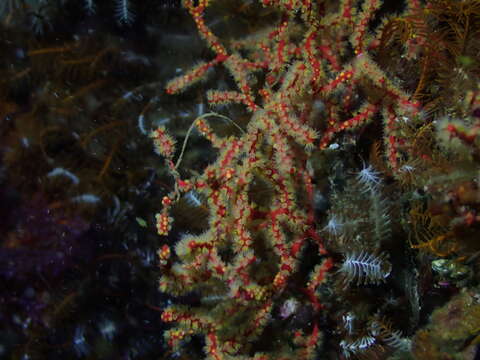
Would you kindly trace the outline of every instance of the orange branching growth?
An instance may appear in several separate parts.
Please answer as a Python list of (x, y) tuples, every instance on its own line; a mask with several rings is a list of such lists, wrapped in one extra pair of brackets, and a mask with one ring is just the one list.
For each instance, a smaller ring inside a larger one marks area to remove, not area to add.
[[(178, 263), (165, 265), (160, 284), (160, 289), (177, 295), (197, 289), (207, 296), (213, 296), (213, 314), (219, 314), (216, 319), (202, 308), (187, 311), (176, 306), (166, 309), (163, 315), (164, 322), (176, 322), (179, 326), (167, 334), (171, 345), (177, 348), (180, 340), (195, 333), (203, 333), (207, 339), (206, 351), (210, 359), (224, 359), (226, 355), (246, 354), (250, 343), (261, 336), (271, 316), (277, 296), (285, 291), (297, 269), (302, 248), (310, 241), (315, 243), (321, 257), (326, 255), (322, 240), (316, 233), (313, 217), (313, 199), (312, 177), (306, 162), (318, 136), (306, 113), (302, 114), (301, 106), (312, 101), (320, 89), (321, 61), (314, 60), (312, 31), (306, 31), (305, 41), (295, 47), (290, 38), (294, 20), (293, 12), (285, 11), (278, 28), (259, 40), (260, 51), (254, 59), (243, 59), (237, 54), (228, 50), (206, 25), (204, 20), (205, 2), (184, 1), (193, 18), (201, 35), (216, 55), (212, 61), (198, 65), (185, 75), (170, 81), (167, 85), (167, 93), (176, 93), (198, 81), (209, 68), (222, 64), (230, 71), (237, 85), (237, 91), (210, 91), (207, 98), (214, 104), (234, 102), (244, 104), (253, 114), (246, 131), (239, 137), (218, 137), (204, 118), (197, 120), (194, 125), (219, 151), (216, 162), (208, 166), (202, 175), (189, 180), (189, 186), (177, 177), (177, 189), (183, 192), (195, 191), (207, 198), (210, 212), (209, 228), (204, 234), (186, 236), (176, 245), (175, 252)], [(327, 258), (314, 269), (309, 285), (298, 286), (299, 290), (316, 311), (322, 310), (316, 291), (333, 265), (333, 261)], [(308, 335), (289, 350), (286, 346), (282, 351), (291, 358), (312, 358), (321, 335), (318, 324), (313, 324)], [(259, 209), (252, 187), (253, 181), (266, 183), (273, 190), (267, 200), (268, 208)], [(159, 233), (165, 236), (170, 225), (167, 211), (171, 203), (163, 201), (165, 206), (157, 218)], [(166, 145), (172, 143), (162, 129), (153, 135), (167, 161), (171, 154)], [(267, 81), (261, 90), (248, 80), (260, 69), (267, 74)], [(268, 270), (263, 263), (265, 256), (276, 259), (277, 265)], [(316, 21), (309, 12), (303, 15), (305, 23), (313, 26)], [(232, 256), (224, 256), (228, 248), (234, 249)], [(255, 357), (271, 358), (266, 353)], [(176, 195), (172, 193), (167, 199), (175, 199)], [(269, 63), (266, 58), (271, 56), (273, 61)]]

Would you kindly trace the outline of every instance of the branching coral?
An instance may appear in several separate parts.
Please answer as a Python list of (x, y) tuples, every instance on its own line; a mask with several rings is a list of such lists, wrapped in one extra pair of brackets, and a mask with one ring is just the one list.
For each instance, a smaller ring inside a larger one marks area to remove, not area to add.
[[(198, 334), (204, 340), (207, 359), (229, 359), (312, 358), (320, 345), (320, 319), (324, 311), (344, 339), (332, 344), (342, 356), (380, 357), (409, 350), (409, 341), (398, 328), (411, 331), (418, 323), (418, 275), (410, 268), (414, 255), (387, 257), (389, 253), (410, 251), (404, 238), (435, 230), (405, 219), (416, 203), (427, 202), (418, 188), (428, 183), (427, 174), (435, 174), (450, 166), (448, 158), (462, 155), (443, 150), (441, 135), (462, 144), (476, 160), (477, 120), (437, 124), (433, 116), (455, 112), (469, 117), (472, 112), (451, 102), (439, 111), (444, 94), (435, 95), (440, 85), (457, 101), (478, 79), (449, 86), (443, 79), (453, 76), (450, 59), (454, 53), (474, 77), (477, 62), (468, 62), (477, 45), (466, 29), (477, 29), (476, 1), (448, 3), (437, 1), (407, 1), (401, 14), (375, 21), (383, 9), (380, 0), (327, 2), (266, 0), (247, 3), (262, 18), (268, 18), (272, 26), (250, 26), (251, 33), (240, 39), (218, 37), (224, 24), (212, 22), (209, 13), (220, 14), (218, 1), (183, 1), (212, 56), (166, 84), (167, 94), (177, 94), (199, 86), (203, 80), (221, 84), (221, 89), (205, 91), (209, 104), (237, 116), (226, 121), (241, 130), (222, 130), (210, 119), (226, 117), (216, 113), (200, 114), (188, 131), (180, 157), (193, 127), (211, 143), (218, 157), (197, 176), (187, 178), (179, 166), (175, 141), (163, 127), (151, 133), (157, 149), (171, 172), (175, 190), (162, 199), (163, 210), (157, 216), (157, 233), (166, 237), (176, 225), (171, 212), (188, 193), (201, 196), (194, 206), (207, 206), (208, 221), (198, 233), (182, 236), (172, 252), (166, 244), (159, 253), (162, 265), (161, 290), (177, 296), (198, 297), (198, 306), (173, 305), (163, 311), (162, 320), (176, 324), (165, 336), (176, 351)], [(411, 321), (381, 319), (394, 317), (395, 301), (371, 300), (371, 287), (386, 280), (387, 284), (376, 291), (379, 300), (396, 291), (411, 303)], [(452, 233), (422, 240), (412, 247), (434, 249), (455, 238)], [(282, 321), (303, 308), (311, 308), (308, 320), (280, 330)], [(371, 165), (358, 166), (367, 142), (372, 144)], [(475, 210), (451, 223), (476, 224)], [(352, 320), (348, 326), (337, 325), (348, 317), (365, 328), (356, 334)], [(317, 201), (323, 189), (330, 197), (323, 210)], [(218, 76), (216, 70), (223, 67), (232, 77), (226, 80)], [(460, 249), (454, 246), (446, 253), (433, 251), (438, 256), (450, 255)], [(328, 271), (344, 256), (337, 273)], [(318, 217), (328, 217), (323, 228), (317, 224)], [(243, 112), (230, 110), (239, 104), (247, 109)], [(433, 46), (435, 40), (445, 44), (444, 50)], [(335, 296), (340, 296), (343, 305), (335, 305)], [(432, 69), (444, 74), (435, 78)], [(470, 108), (477, 97), (470, 95)], [(441, 136), (435, 137), (434, 127)]]

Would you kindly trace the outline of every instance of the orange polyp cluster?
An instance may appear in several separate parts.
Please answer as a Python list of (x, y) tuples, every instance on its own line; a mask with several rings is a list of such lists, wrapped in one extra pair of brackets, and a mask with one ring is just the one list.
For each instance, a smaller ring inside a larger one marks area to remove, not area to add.
[(171, 225), (173, 221), (173, 217), (172, 219), (168, 214), (164, 213), (161, 213), (156, 215), (157, 233), (162, 236), (164, 236), (168, 235), (168, 234), (171, 229)]

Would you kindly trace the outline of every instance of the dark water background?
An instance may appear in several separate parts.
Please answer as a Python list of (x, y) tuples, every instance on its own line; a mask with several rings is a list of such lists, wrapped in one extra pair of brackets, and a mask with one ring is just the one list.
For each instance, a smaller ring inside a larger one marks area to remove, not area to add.
[(0, 306), (0, 359), (68, 359), (73, 358), (106, 359), (166, 358), (171, 356), (163, 342), (160, 310), (170, 299), (159, 294), (156, 284), (159, 278), (156, 253), (161, 241), (155, 231), (154, 215), (159, 209), (158, 199), (169, 190), (169, 181), (159, 157), (154, 152), (148, 133), (154, 125), (186, 121), (199, 109), (180, 108), (172, 99), (162, 97), (164, 83), (191, 63), (202, 51), (191, 24), (177, 1), (139, 1), (133, 3), (131, 22), (125, 23), (118, 18), (116, 1), (97, 1), (95, 12), (90, 14), (83, 1), (3, 1), (0, 5)]

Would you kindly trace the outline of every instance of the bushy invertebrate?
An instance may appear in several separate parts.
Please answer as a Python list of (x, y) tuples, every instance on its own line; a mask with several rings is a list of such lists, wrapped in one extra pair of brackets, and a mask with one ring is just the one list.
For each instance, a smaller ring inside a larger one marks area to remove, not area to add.
[(95, 13), (96, 11), (96, 5), (95, 0), (84, 0), (84, 7), (87, 14), (91, 15)]
[(401, 331), (392, 328), (390, 321), (384, 319), (373, 319), (369, 324), (371, 331), (378, 339), (380, 341), (386, 345), (394, 349), (402, 352), (406, 352), (410, 351), (411, 345), (411, 340), (403, 335)]
[(135, 19), (135, 15), (132, 9), (132, 5), (130, 1), (128, 0), (117, 0), (117, 2), (115, 10), (115, 16), (117, 20), (120, 24), (129, 25), (133, 23)]
[(354, 313), (350, 312), (349, 312), (342, 316), (343, 324), (344, 322), (344, 327), (348, 334), (350, 335), (355, 331), (354, 328), (354, 324), (356, 317)]
[(365, 351), (376, 343), (376, 338), (370, 335), (365, 335), (353, 341), (343, 340), (340, 342), (340, 346), (342, 349), (343, 355), (347, 358), (355, 354), (361, 353)]
[(391, 266), (385, 254), (375, 255), (362, 250), (361, 252), (353, 252), (346, 255), (343, 263), (339, 271), (345, 275), (345, 282), (350, 283), (354, 282), (358, 285), (365, 284), (378, 284), (385, 281), (390, 274), (391, 270)]
[(78, 357), (83, 357), (87, 355), (90, 351), (90, 346), (87, 342), (85, 336), (85, 327), (84, 325), (80, 325), (75, 329), (75, 333), (72, 340), (75, 351), (76, 352)]
[(337, 219), (333, 214), (329, 219), (326, 226), (322, 229), (327, 232), (333, 236), (337, 236), (342, 233), (343, 223)]
[(370, 165), (368, 166), (364, 166), (362, 170), (358, 172), (357, 176), (356, 177), (359, 183), (363, 188), (364, 186), (364, 191), (370, 191), (372, 192), (377, 188), (381, 181), (379, 174), (373, 167), (374, 166)]

